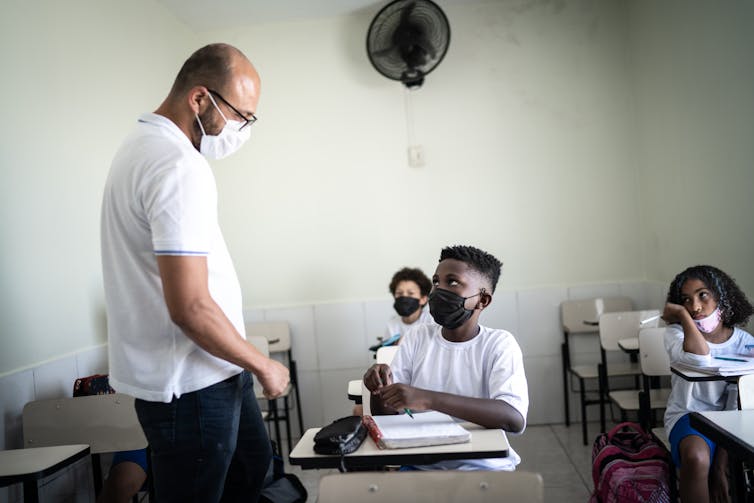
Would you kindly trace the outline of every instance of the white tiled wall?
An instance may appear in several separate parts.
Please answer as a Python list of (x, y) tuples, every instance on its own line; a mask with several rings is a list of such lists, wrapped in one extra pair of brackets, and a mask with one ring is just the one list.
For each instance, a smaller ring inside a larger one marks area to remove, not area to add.
[[(353, 405), (346, 397), (347, 381), (360, 378), (366, 368), (373, 362), (372, 353), (367, 350), (383, 333), (386, 321), (392, 314), (392, 301), (386, 299), (260, 309), (247, 309), (244, 314), (247, 322), (286, 320), (291, 326), (293, 341), (293, 354), (298, 364), (300, 388), (305, 428), (318, 426), (350, 413)], [(653, 282), (629, 282), (497, 291), (489, 308), (482, 315), (480, 322), (487, 326), (507, 329), (515, 335), (523, 351), (530, 396), (529, 424), (562, 423), (564, 418), (561, 367), (561, 343), (563, 338), (559, 318), (559, 305), (563, 300), (618, 295), (631, 297), (636, 309), (662, 308), (666, 285)], [(2, 448), (20, 448), (22, 444), (21, 415), (24, 404), (31, 400), (69, 396), (75, 377), (107, 372), (107, 347), (102, 345), (25, 370), (0, 377), (0, 421), (4, 430)], [(596, 361), (599, 357), (598, 340), (593, 337), (575, 337), (571, 343), (574, 362)], [(0, 488), (0, 501), (16, 501), (20, 496), (20, 488)], [(572, 418), (579, 420), (577, 395), (571, 394)]]

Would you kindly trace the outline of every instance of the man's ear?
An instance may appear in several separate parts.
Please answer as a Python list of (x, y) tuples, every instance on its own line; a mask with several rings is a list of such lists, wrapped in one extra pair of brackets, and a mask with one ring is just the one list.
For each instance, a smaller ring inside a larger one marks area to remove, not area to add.
[(192, 110), (195, 114), (199, 114), (202, 108), (206, 106), (206, 102), (209, 100), (208, 96), (209, 92), (207, 88), (203, 86), (194, 86), (187, 94), (188, 103)]

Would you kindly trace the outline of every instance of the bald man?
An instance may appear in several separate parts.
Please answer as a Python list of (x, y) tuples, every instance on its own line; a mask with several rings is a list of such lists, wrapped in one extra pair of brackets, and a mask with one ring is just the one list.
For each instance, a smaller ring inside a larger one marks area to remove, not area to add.
[(290, 381), (286, 367), (262, 355), (245, 338), (240, 285), (218, 224), (215, 179), (206, 158), (221, 159), (238, 150), (249, 137), (260, 93), (260, 78), (250, 61), (237, 48), (224, 44), (211, 44), (196, 51), (182, 66), (166, 99), (154, 113), (143, 114), (114, 157), (104, 191), (101, 221), (101, 249), (108, 322), (110, 381), (113, 388), (136, 397), (136, 410), (151, 449), (156, 498), (162, 502), (257, 501), (271, 457), (271, 447), (253, 391), (253, 378), (257, 377), (269, 399), (280, 395)]

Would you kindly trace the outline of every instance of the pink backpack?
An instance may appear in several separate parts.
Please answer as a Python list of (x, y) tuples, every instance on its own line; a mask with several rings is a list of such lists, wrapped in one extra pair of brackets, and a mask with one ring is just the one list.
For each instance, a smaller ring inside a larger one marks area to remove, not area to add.
[(595, 440), (592, 453), (594, 490), (589, 503), (666, 503), (670, 502), (669, 485), (669, 457), (666, 449), (653, 440), (637, 423), (626, 422), (619, 424), (609, 431), (598, 436)]

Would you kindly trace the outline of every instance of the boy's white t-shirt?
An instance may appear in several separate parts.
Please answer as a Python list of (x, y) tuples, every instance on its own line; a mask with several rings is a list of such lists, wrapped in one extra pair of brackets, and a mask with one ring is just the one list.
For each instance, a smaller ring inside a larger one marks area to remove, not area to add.
[(171, 320), (166, 304), (156, 257), (162, 255), (205, 256), (207, 260), (210, 293), (241, 336), (245, 337), (240, 286), (217, 220), (217, 194), (214, 176), (205, 158), (197, 151), (183, 132), (168, 118), (152, 113), (141, 116), (135, 129), (126, 139), (113, 160), (104, 191), (101, 220), (101, 250), (108, 324), (110, 383), (119, 391), (145, 400), (167, 402), (186, 393), (204, 388), (241, 372), (241, 368), (209, 354), (194, 343)]
[[(408, 332), (404, 337), (390, 366), (394, 381), (425, 389), (469, 397), (502, 400), (516, 409), (526, 422), (529, 403), (527, 382), (524, 369), (521, 349), (512, 334), (504, 330), (480, 326), (479, 334), (469, 341), (458, 343), (450, 342), (443, 338), (441, 333), (442, 327), (436, 324), (424, 324)], [(481, 470), (514, 470), (521, 459), (511, 446), (508, 458), (475, 459), (446, 461), (419, 468), (434, 469)]]
[(387, 340), (396, 335), (404, 336), (409, 329), (424, 323), (434, 323), (434, 320), (431, 315), (427, 306), (424, 306), (418, 319), (414, 323), (408, 324), (404, 323), (401, 317), (396, 314), (388, 320), (383, 340)]
[[(723, 381), (712, 381), (690, 382), (677, 375), (673, 374), (671, 378), (671, 390), (664, 418), (664, 424), (668, 434), (682, 416), (691, 412), (726, 410), (737, 408), (737, 385)], [(665, 347), (671, 363), (680, 362), (696, 365), (709, 366), (713, 364), (712, 359), (715, 356), (742, 354), (751, 354), (751, 348), (745, 348), (754, 344), (754, 338), (748, 332), (736, 327), (728, 340), (720, 344), (708, 343), (711, 352), (706, 355), (700, 355), (683, 351), (684, 332), (680, 324), (674, 324), (667, 327), (664, 338)]]

